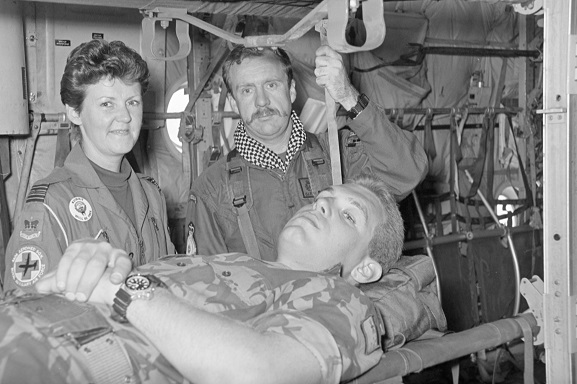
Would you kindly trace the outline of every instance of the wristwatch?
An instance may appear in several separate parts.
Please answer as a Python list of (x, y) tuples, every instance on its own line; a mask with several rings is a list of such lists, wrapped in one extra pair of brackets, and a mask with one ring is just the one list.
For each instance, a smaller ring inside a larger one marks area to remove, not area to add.
[(357, 100), (357, 104), (347, 111), (347, 116), (351, 119), (355, 119), (367, 106), (369, 102), (369, 98), (364, 94), (360, 94)]
[(113, 309), (116, 315), (114, 319), (120, 322), (127, 322), (126, 315), (128, 306), (135, 300), (148, 300), (152, 299), (154, 292), (157, 288), (167, 288), (166, 284), (161, 281), (158, 277), (151, 275), (134, 274), (127, 277), (117, 292), (113, 302)]

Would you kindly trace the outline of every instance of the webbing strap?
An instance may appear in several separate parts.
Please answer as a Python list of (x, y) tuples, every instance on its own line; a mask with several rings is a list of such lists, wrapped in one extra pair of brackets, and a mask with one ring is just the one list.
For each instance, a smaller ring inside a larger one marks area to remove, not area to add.
[(237, 212), (237, 219), (242, 238), (246, 248), (247, 248), (247, 253), (252, 257), (257, 259), (261, 259), (261, 257), (254, 229), (251, 222), (246, 204), (239, 207), (235, 207)]
[(71, 151), (69, 134), (70, 134), (69, 129), (60, 128), (58, 131), (57, 136), (56, 149), (54, 161), (54, 167), (62, 167), (66, 158)]
[(114, 333), (109, 333), (81, 346), (79, 350), (86, 359), (87, 365), (91, 372), (95, 384), (112, 384), (116, 383), (120, 384), (129, 382), (133, 374), (133, 370), (127, 353)]
[(523, 317), (517, 317), (513, 318), (520, 326), (522, 330), (523, 334), (524, 342), (524, 384), (534, 384), (533, 347), (533, 333), (531, 327), (528, 322)]
[(427, 155), (430, 161), (434, 160), (437, 155), (432, 128), (432, 124), (433, 118), (432, 109), (428, 107), (427, 111), (424, 128), (424, 148)]
[(227, 188), (229, 192), (229, 196), (234, 209), (237, 215), (237, 221), (239, 228), (247, 253), (254, 258), (261, 259), (258, 243), (252, 222), (249, 213), (249, 209), (252, 208), (252, 191), (250, 185), (249, 168), (241, 161), (235, 158), (238, 153), (235, 149), (227, 155), (227, 162), (226, 169), (228, 174), (227, 181)]
[(508, 123), (512, 136), (511, 136), (514, 143), (518, 161), (519, 165), (519, 169), (520, 171), (526, 192), (527, 199), (526, 204), (529, 206), (533, 206), (534, 204), (533, 194), (531, 186), (528, 179), (520, 153), (519, 149), (513, 128), (513, 124), (511, 116), (507, 116), (508, 120)]
[[(325, 89), (325, 94), (326, 116), (328, 128), (328, 134), (329, 150), (331, 162), (331, 172), (333, 185), (338, 185), (342, 184), (342, 178), (339, 139), (338, 141), (338, 127), (336, 119), (337, 108), (335, 100), (332, 97), (327, 89)], [(317, 26), (317, 30), (319, 30), (320, 34), (321, 45), (329, 45), (328, 40), (326, 26), (327, 20), (322, 20)]]
[(459, 380), (460, 363), (455, 363), (451, 366), (452, 380), (453, 384), (458, 384)]
[(322, 148), (316, 136), (311, 134), (307, 134), (307, 143), (305, 143), (305, 149), (303, 152), (303, 159), (310, 183), (312, 193), (316, 197), (318, 193), (330, 185), (330, 181), (328, 177), (330, 173), (329, 165), (323, 155)]
[[(473, 197), (479, 188), (485, 167), (487, 171), (487, 190), (491, 192), (493, 183), (493, 159), (494, 137), (494, 121), (495, 115), (492, 109), (488, 109), (484, 115), (483, 122), (483, 131), (480, 140), (479, 156), (473, 165), (470, 169), (470, 172), (473, 177), (473, 181), (467, 197)], [(494, 196), (490, 192), (487, 197), (491, 203)]]

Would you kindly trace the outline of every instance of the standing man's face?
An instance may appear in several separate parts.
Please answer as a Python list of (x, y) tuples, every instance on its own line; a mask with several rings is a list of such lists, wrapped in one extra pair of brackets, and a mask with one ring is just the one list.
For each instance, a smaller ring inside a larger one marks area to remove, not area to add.
[(286, 140), (287, 132), (292, 126), (290, 116), (292, 109), (292, 104), (296, 97), (295, 84), (293, 80), (289, 86), (287, 76), (280, 63), (272, 52), (264, 56), (248, 58), (243, 60), (240, 65), (233, 64), (230, 71), (232, 101), (245, 124), (246, 129), (249, 135), (266, 145), (276, 143), (280, 140)]

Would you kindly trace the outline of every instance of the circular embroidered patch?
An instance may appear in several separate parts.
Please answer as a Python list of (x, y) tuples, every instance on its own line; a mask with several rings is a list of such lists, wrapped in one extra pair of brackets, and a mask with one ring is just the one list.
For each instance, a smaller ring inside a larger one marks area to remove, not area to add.
[(71, 214), (76, 220), (84, 222), (89, 220), (92, 216), (92, 208), (89, 202), (85, 199), (81, 197), (75, 197), (70, 200), (69, 206), (69, 210)]
[(22, 246), (17, 252), (12, 259), (12, 263), (11, 272), (13, 280), (20, 286), (24, 287), (32, 285), (40, 279), (44, 273), (46, 268), (46, 264), (45, 253), (38, 246)]

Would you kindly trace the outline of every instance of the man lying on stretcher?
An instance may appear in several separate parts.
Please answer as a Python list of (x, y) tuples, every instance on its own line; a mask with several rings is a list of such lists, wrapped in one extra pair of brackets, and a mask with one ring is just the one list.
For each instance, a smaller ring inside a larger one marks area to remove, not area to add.
[(396, 204), (383, 183), (366, 175), (343, 185), (331, 187), (320, 193), (314, 204), (304, 207), (287, 223), (279, 239), (278, 262), (264, 262), (239, 253), (207, 257), (173, 256), (139, 267), (121, 285), (132, 266), (125, 252), (106, 243), (88, 240), (71, 244), (57, 269), (37, 284), (39, 292), (58, 294), (23, 296), (16, 292), (7, 295), (0, 305), (0, 382), (86, 382), (107, 383), (116, 381), (162, 383), (186, 382), (203, 383), (311, 383), (347, 381), (362, 374), (379, 362), (384, 325), (371, 300), (354, 286), (375, 281), (400, 257), (403, 239), (402, 220)]

